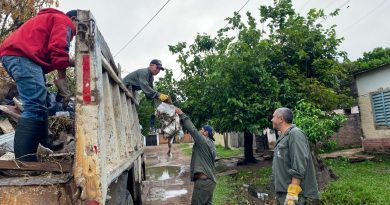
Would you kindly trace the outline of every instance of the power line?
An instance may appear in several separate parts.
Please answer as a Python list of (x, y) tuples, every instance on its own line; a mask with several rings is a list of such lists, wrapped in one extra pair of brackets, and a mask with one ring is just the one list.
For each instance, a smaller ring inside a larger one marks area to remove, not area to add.
[(351, 24), (341, 31), (339, 32), (342, 33), (351, 28), (357, 24), (362, 20), (370, 15), (376, 10), (380, 7), (383, 6), (381, 5), (387, 1), (385, 0), (384, 0), (374, 8), (372, 10), (362, 17), (358, 19), (358, 20)]
[[(239, 12), (248, 4), (250, 0), (247, 0), (243, 5), (237, 12), (237, 13), (241, 13)], [(228, 23), (223, 27), (226, 28), (227, 27), (229, 23)]]
[(308, 4), (309, 2), (309, 0), (307, 0), (306, 3), (304, 3), (300, 9), (298, 11), (299, 14)]
[[(240, 13), (243, 8), (251, 1), (249, 0), (247, 0), (241, 7), (237, 12), (238, 13)], [(179, 73), (181, 74), (176, 78), (176, 81), (182, 76), (183, 72)], [(229, 23), (228, 23), (223, 27), (226, 28), (227, 27)]]
[(167, 1), (155, 14), (139, 31), (120, 49), (114, 56), (115, 57), (122, 51), (137, 37), (149, 24), (163, 9), (171, 0), (167, 0)]
[[(335, 10), (341, 9), (342, 8), (352, 0), (346, 0), (343, 4), (336, 8)], [(329, 15), (325, 17), (324, 18), (320, 23), (321, 24), (328, 19)]]

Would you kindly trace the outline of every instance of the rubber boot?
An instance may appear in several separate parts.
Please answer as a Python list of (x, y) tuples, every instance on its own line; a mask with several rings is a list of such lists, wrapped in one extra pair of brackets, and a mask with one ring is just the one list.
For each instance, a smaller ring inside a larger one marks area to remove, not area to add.
[(52, 150), (52, 151), (56, 151), (61, 150), (64, 146), (64, 142), (55, 142), (53, 139), (53, 137), (48, 135), (48, 120), (45, 120), (43, 123), (42, 131), (40, 135), (39, 142), (41, 145)]
[(42, 131), (42, 126), (43, 122), (32, 119), (23, 118), (19, 118), (18, 125), (17, 123), (14, 139), (14, 145), (15, 159), (23, 161), (37, 161), (36, 153), (39, 142), (40, 135)]

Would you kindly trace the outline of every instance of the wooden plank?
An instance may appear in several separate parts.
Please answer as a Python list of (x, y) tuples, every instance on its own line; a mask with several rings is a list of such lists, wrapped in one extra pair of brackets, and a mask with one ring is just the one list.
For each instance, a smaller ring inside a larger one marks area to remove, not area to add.
[[(62, 174), (54, 174), (49, 177), (44, 175), (32, 176), (25, 175), (18, 177), (5, 177), (3, 176), (0, 181), (0, 188), (6, 188), (2, 186), (28, 186), (34, 185), (43, 186), (47, 185), (52, 186), (56, 184), (63, 184), (69, 182), (72, 177), (72, 174), (66, 173)], [(27, 187), (23, 187), (23, 190), (27, 189), (25, 188)], [(14, 172), (14, 174), (16, 173), (18, 172)]]
[(29, 162), (13, 160), (5, 161), (7, 160), (1, 160), (0, 163), (0, 170), (20, 170), (31, 171), (35, 171), (64, 172), (62, 173), (70, 172), (72, 168), (72, 166), (71, 162), (64, 162), (60, 163), (50, 162)]

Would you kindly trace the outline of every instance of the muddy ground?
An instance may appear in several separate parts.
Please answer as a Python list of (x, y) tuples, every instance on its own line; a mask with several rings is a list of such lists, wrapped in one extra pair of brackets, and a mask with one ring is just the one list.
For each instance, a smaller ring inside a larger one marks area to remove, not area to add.
[(146, 180), (143, 184), (143, 201), (145, 205), (162, 205), (160, 204), (169, 205), (185, 205), (190, 204), (191, 200), (193, 184), (190, 181), (189, 171), (190, 161), (190, 156), (185, 156), (178, 146), (176, 144), (172, 146), (172, 158), (167, 157), (168, 145), (152, 146), (145, 147), (146, 176)]
[[(190, 156), (185, 156), (176, 143), (172, 148), (174, 157), (170, 158), (166, 154), (168, 149), (167, 145), (153, 146), (149, 146), (145, 148), (146, 176), (146, 180), (143, 184), (143, 202), (147, 205), (158, 205), (163, 204), (165, 205), (176, 204), (184, 205), (191, 204), (191, 200), (193, 188), (193, 184), (190, 180), (189, 172), (190, 160), (191, 160)], [(237, 161), (241, 158), (237, 157), (229, 158), (218, 160), (216, 164), (217, 168), (217, 173), (222, 173), (227, 172), (230, 170), (235, 170), (237, 171), (258, 168), (271, 165), (271, 160), (265, 160), (263, 156), (255, 155), (259, 162), (260, 163), (236, 167)], [(262, 203), (256, 198), (251, 196), (252, 194), (244, 190), (240, 190), (237, 194), (244, 195), (248, 200), (246, 204), (273, 204), (272, 200), (269, 199)]]

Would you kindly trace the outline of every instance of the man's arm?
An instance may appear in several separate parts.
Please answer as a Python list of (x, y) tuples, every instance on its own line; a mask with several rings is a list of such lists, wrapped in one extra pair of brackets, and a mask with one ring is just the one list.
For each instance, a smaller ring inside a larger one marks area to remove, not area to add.
[(52, 64), (52, 67), (58, 70), (66, 69), (70, 64), (69, 53), (70, 43), (73, 37), (74, 33), (74, 27), (72, 23), (62, 18), (57, 18), (54, 23), (53, 27), (51, 31), (50, 36), (48, 43), (48, 47)]
[(160, 95), (160, 93), (159, 93), (152, 88), (149, 83), (149, 75), (148, 77), (147, 73), (139, 73), (139, 84), (141, 89), (145, 94), (148, 99), (154, 99), (159, 97)]
[(176, 112), (179, 116), (181, 121), (182, 121), (183, 125), (189, 132), (192, 137), (196, 143), (200, 144), (202, 143), (206, 143), (206, 141), (205, 139), (196, 128), (190, 119), (186, 114), (182, 112), (180, 108), (176, 108)]

